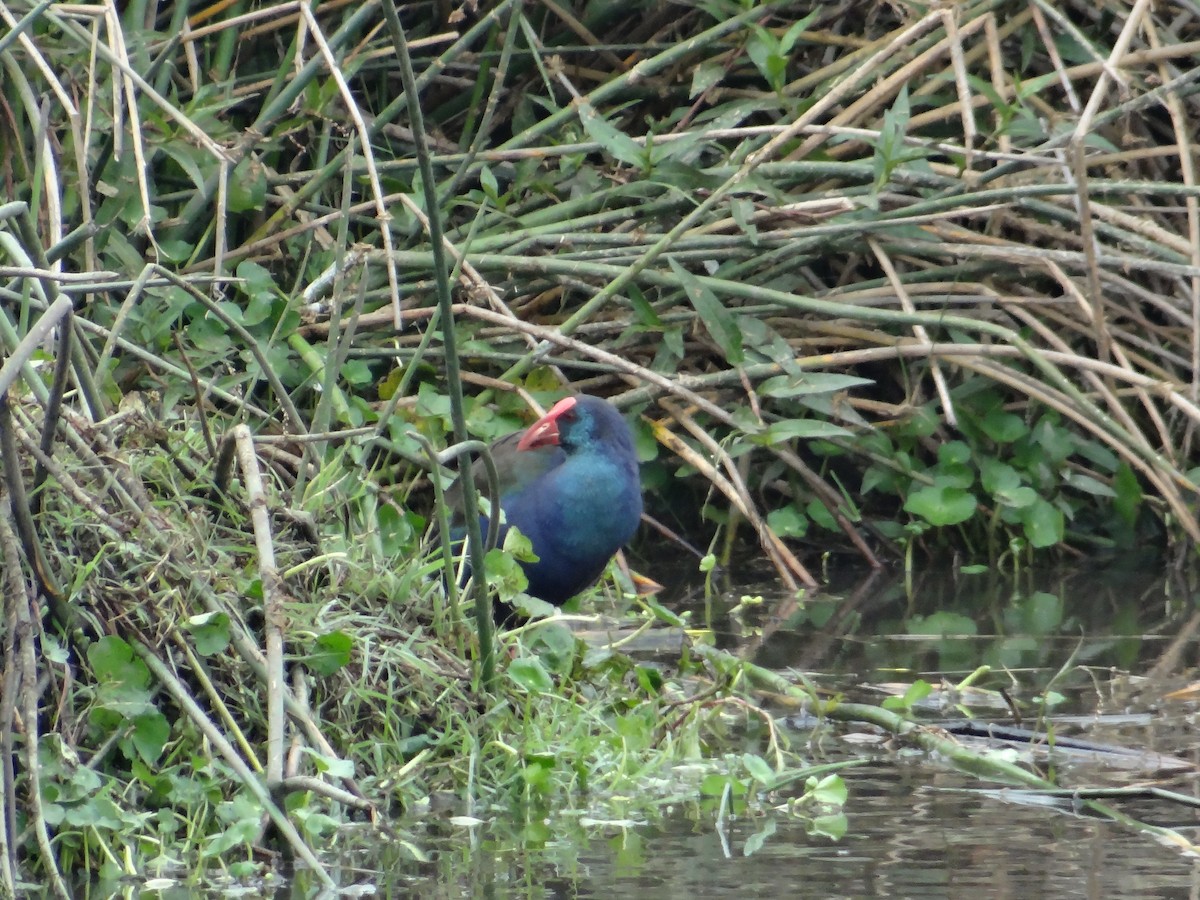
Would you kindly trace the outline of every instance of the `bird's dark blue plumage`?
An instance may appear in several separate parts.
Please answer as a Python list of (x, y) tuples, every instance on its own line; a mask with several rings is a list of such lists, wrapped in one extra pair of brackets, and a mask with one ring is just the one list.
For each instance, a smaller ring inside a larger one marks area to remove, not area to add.
[[(559, 401), (547, 414), (522, 433), (501, 439), (491, 447), (500, 476), (500, 498), (506, 525), (515, 525), (530, 541), (538, 561), (522, 563), (529, 583), (528, 594), (558, 606), (593, 583), (603, 572), (612, 556), (631, 539), (640, 521), (642, 503), (637, 461), (630, 429), (618, 411), (604, 399), (579, 394)], [(483, 481), (476, 472), (476, 484)]]

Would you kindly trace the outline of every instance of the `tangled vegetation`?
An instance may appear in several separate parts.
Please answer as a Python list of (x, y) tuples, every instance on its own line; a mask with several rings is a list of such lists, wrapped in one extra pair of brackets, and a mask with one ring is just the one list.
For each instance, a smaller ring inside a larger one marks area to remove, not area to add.
[[(309, 847), (346, 817), (398, 811), (443, 790), (467, 798), (470, 814), (505, 803), (589, 804), (704, 757), (722, 777), (763, 788), (806, 764), (745, 700), (738, 666), (684, 649), (669, 670), (633, 661), (615, 645), (586, 646), (556, 623), (505, 636), (515, 650), (500, 682), (480, 684), (478, 641), (427, 551), (440, 452), (456, 441), (504, 435), (567, 389), (608, 395), (635, 417), (651, 516), (631, 557), (648, 575), (672, 533), (727, 562), (740, 541), (760, 547), (789, 589), (819, 586), (808, 565), (825, 551), (874, 565), (927, 558), (947, 548), (1010, 564), (1151, 546), (1187, 559), (1200, 536), (1193, 448), (1200, 411), (1200, 213), (1195, 168), (1197, 13), (1190, 3), (968, 0), (958, 3), (586, 3), (508, 0), (483, 4), (295, 3), (67, 5), (23, 0), (0, 7), (0, 172), (8, 202), (0, 204), (0, 452), (0, 533), (5, 599), (0, 890), (10, 895), (28, 871), (66, 893), (61, 871), (147, 872), (250, 855), (269, 816), (277, 843), (322, 872)], [(762, 752), (722, 763), (731, 710), (762, 740)], [(805, 816), (838, 799), (830, 782), (812, 778)]]

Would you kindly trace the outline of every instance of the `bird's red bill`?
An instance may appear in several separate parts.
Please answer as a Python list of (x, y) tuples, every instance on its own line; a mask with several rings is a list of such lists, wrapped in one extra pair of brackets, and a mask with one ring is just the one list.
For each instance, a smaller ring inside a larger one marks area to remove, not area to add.
[(558, 422), (559, 417), (573, 409), (576, 404), (576, 397), (566, 397), (556, 403), (547, 414), (530, 426), (517, 444), (517, 449), (522, 451), (534, 449), (545, 446), (557, 446), (560, 442)]

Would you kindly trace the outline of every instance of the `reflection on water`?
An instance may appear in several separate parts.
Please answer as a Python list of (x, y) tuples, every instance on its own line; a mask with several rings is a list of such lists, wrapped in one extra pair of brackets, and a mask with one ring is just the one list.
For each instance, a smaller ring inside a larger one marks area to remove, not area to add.
[[(849, 833), (839, 842), (805, 833), (803, 823), (780, 812), (727, 820), (719, 827), (713, 807), (690, 801), (663, 808), (649, 823), (590, 823), (567, 817), (531, 824), (498, 818), (473, 827), (427, 822), (413, 824), (413, 840), (430, 858), (418, 864), (376, 848), (359, 861), (382, 896), (459, 897), (920, 897), (1012, 897), (1179, 898), (1200, 896), (1200, 861), (1188, 852), (1122, 825), (1017, 801), (914, 751), (885, 749), (870, 766), (847, 771)], [(812, 671), (822, 687), (877, 703), (870, 686), (922, 677), (932, 683), (955, 682), (984, 662), (994, 668), (984, 686), (1003, 689), (1033, 719), (1045, 699), (1060, 733), (1197, 760), (1196, 701), (1165, 696), (1189, 683), (1197, 651), (1195, 590), (1126, 568), (1004, 578), (996, 573), (917, 578), (909, 589), (897, 578), (878, 578), (800, 603), (772, 598), (768, 589), (750, 584), (730, 593), (730, 606), (742, 595), (763, 594), (765, 601), (714, 621), (719, 643), (771, 668)], [(1175, 827), (1187, 841), (1200, 841), (1200, 818), (1192, 808), (1144, 799), (1118, 807), (1143, 821)], [(1074, 785), (1128, 784), (1140, 775), (1057, 761), (1061, 782)], [(844, 727), (822, 738), (814, 760), (863, 754)], [(1193, 794), (1196, 776), (1192, 773), (1155, 783)], [(964, 712), (997, 721), (1011, 721), (1005, 708)], [(931, 714), (948, 719), (964, 711), (952, 705)], [(364, 880), (347, 869), (346, 882)]]
[[(980, 664), (1012, 668), (1047, 668), (1055, 671), (1077, 650), (1074, 662), (1146, 673), (1167, 652), (1195, 611), (1196, 588), (1142, 568), (1093, 568), (1023, 573), (1017, 579), (992, 570), (973, 575), (941, 572), (916, 576), (910, 588), (897, 574), (865, 577), (826, 594), (797, 602), (786, 598), (764, 603), (762, 612), (733, 622), (733, 633), (725, 638), (737, 646), (753, 648), (754, 660), (765, 666), (863, 676), (882, 669), (945, 674), (971, 671)], [(1195, 646), (1182, 660), (1189, 666), (1195, 663)], [(742, 587), (741, 594), (755, 593), (755, 586)]]
[(566, 839), (532, 848), (482, 834), (448, 839), (421, 874), (393, 867), (378, 884), (383, 896), (445, 897), (712, 898), (742, 897), (981, 898), (1135, 897), (1188, 898), (1200, 891), (1200, 864), (1117, 825), (1012, 805), (981, 795), (946, 788), (979, 785), (961, 777), (932, 775), (925, 767), (886, 766), (852, 775), (851, 832), (839, 843), (810, 837), (786, 820), (776, 821), (774, 833), (752, 857), (743, 854), (748, 839), (764, 827), (764, 818), (735, 821), (722, 837), (713, 825), (683, 813), (637, 829), (572, 829)]

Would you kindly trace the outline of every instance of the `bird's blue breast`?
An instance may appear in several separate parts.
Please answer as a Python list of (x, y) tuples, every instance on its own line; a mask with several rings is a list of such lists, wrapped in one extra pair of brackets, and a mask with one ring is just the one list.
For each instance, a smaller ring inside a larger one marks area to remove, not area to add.
[[(614, 406), (599, 398), (581, 395), (569, 402), (565, 399), (522, 435), (513, 435), (496, 442), (491, 449), (499, 476), (499, 492), (506, 524), (500, 536), (502, 540), (508, 526), (516, 526), (530, 541), (538, 561), (521, 563), (529, 580), (528, 593), (558, 606), (593, 583), (602, 573), (609, 560), (632, 537), (638, 526), (642, 507), (638, 465), (630, 430)], [(481, 486), (483, 469), (478, 462), (472, 469), (474, 481)], [(454, 529), (455, 539), (460, 539), (461, 529)]]
[(529, 580), (529, 593), (559, 605), (597, 579), (615, 552), (630, 540), (638, 526), (642, 507), (636, 469), (596, 454), (578, 454), (522, 489), (501, 498), (507, 521), (528, 537), (539, 561), (522, 564)]

